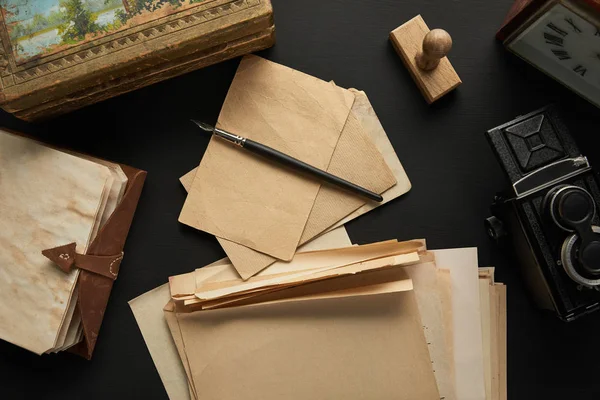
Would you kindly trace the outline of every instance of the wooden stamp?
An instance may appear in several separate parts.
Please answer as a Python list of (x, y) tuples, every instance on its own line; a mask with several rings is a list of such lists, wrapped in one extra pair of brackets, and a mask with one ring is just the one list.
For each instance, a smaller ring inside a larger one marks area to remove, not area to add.
[(462, 82), (446, 56), (452, 46), (452, 39), (446, 31), (439, 29), (430, 30), (420, 15), (418, 15), (390, 33), (390, 39), (426, 100), (430, 104), (437, 100), (461, 84)]

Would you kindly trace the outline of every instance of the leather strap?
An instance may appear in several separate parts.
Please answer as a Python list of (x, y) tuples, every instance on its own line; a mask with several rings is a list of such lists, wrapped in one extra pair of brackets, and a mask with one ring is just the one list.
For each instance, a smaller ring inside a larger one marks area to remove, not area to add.
[(58, 265), (60, 269), (67, 273), (71, 271), (73, 267), (79, 268), (101, 276), (107, 277), (112, 280), (116, 280), (124, 254), (123, 251), (119, 254), (111, 256), (104, 256), (88, 255), (76, 253), (76, 243), (69, 244), (41, 251), (43, 255)]

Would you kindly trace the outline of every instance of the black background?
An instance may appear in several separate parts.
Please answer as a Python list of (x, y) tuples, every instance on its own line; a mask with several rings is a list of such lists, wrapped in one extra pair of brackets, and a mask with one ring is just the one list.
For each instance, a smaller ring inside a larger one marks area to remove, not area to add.
[[(507, 184), (483, 134), (486, 130), (554, 101), (563, 107), (563, 113), (581, 149), (597, 167), (600, 163), (599, 131), (600, 111), (509, 53), (493, 38), (512, 2), (508, 0), (483, 1), (479, 0), (273, 0), (277, 33), (277, 46), (261, 53), (264, 57), (345, 87), (365, 89), (412, 182), (412, 192), (347, 225), (351, 237), (357, 244), (393, 238), (404, 239), (427, 237), (429, 248), (478, 247), (480, 266), (496, 265), (498, 280), (508, 284), (508, 399), (600, 399), (600, 380), (597, 376), (598, 338), (600, 331), (600, 312), (568, 325), (536, 310), (528, 297), (512, 260), (489, 243), (482, 224), (494, 194)], [(37, 135), (50, 142), (147, 170), (148, 178), (125, 249), (126, 256), (110, 300), (92, 362), (66, 354), (39, 357), (1, 341), (0, 346), (0, 398), (118, 399), (167, 397), (127, 302), (127, 301), (166, 282), (168, 276), (190, 271), (225, 256), (214, 238), (176, 222), (186, 195), (177, 178), (198, 164), (209, 139), (188, 121), (191, 117), (214, 124), (238, 63), (236, 59), (115, 98), (45, 123), (35, 125), (21, 122), (6, 114), (0, 115), (0, 125)], [(420, 13), (429, 26), (448, 29), (455, 42), (450, 58), (464, 84), (434, 105), (428, 106), (387, 39), (390, 31)]]

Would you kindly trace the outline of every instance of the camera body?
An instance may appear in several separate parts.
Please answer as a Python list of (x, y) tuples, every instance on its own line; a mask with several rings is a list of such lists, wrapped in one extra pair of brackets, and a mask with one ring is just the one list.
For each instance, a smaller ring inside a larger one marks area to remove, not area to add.
[(571, 321), (600, 308), (600, 189), (599, 180), (586, 158), (580, 152), (554, 107), (549, 106), (518, 118), (488, 131), (486, 136), (510, 182), (510, 188), (496, 196), (491, 208), (492, 216), (485, 221), (488, 234), (500, 244), (512, 244), (524, 277), (537, 303), (542, 308), (555, 311), (562, 320)]

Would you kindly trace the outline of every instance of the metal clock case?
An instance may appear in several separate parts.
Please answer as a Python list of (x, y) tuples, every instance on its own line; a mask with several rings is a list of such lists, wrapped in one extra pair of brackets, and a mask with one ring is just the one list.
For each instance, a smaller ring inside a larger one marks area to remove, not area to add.
[(506, 48), (545, 73), (596, 105), (600, 107), (600, 0), (517, 0), (497, 34), (498, 38), (503, 41)]
[(582, 155), (553, 107), (546, 107), (488, 131), (487, 137), (510, 183), (510, 188), (501, 194), (497, 195), (491, 208), (493, 216), (486, 220), (488, 234), (500, 243), (512, 245), (526, 281), (538, 304), (542, 308), (555, 311), (561, 319), (569, 321), (598, 309), (600, 302), (600, 183), (586, 158)]

